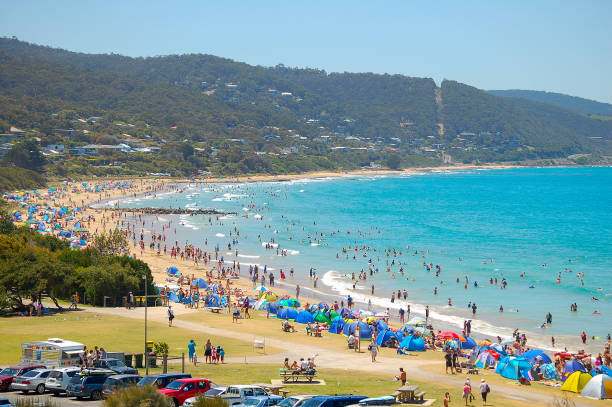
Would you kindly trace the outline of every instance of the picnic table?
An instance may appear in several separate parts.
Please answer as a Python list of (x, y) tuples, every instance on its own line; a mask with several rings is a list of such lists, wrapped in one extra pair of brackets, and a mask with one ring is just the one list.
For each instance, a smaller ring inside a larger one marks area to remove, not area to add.
[(298, 370), (296, 371), (288, 369), (279, 369), (279, 375), (282, 379), (284, 383), (293, 382), (297, 382), (301, 379), (306, 379), (310, 384), (316, 376), (316, 372), (314, 373), (307, 372)]
[(400, 403), (411, 403), (415, 401), (415, 400), (419, 398), (422, 400), (423, 396), (426, 393), (422, 392), (415, 394), (416, 390), (418, 390), (418, 386), (414, 385), (404, 385), (397, 390), (394, 394), (397, 398)]

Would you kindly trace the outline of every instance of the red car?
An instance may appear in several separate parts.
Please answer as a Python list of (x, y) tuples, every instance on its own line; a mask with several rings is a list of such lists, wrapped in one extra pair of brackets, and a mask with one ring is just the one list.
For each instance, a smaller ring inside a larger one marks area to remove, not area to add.
[(39, 365), (37, 366), (18, 366), (10, 367), (3, 369), (0, 373), (0, 390), (9, 390), (11, 384), (15, 376), (20, 376), (29, 371), (34, 369), (41, 368), (45, 368), (45, 366)]
[(209, 390), (211, 388), (209, 379), (199, 378), (186, 378), (184, 379), (178, 379), (173, 381), (166, 387), (157, 391), (172, 399), (175, 407), (182, 405), (185, 400), (191, 397), (194, 397)]

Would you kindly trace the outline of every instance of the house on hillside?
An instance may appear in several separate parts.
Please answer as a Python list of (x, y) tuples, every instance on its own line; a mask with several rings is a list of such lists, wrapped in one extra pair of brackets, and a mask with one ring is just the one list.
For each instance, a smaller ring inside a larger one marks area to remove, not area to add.
[(20, 129), (13, 126), (11, 126), (10, 129), (10, 133), (16, 137), (22, 137), (26, 135), (26, 133), (25, 131)]

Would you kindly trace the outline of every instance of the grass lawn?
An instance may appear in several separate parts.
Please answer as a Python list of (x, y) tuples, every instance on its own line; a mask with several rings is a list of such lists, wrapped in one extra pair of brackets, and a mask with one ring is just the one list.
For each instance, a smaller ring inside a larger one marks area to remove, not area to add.
[[(103, 347), (108, 351), (118, 351), (128, 353), (142, 353), (144, 349), (144, 322), (133, 319), (114, 316), (98, 315), (88, 312), (70, 312), (62, 314), (42, 317), (12, 317), (0, 318), (0, 365), (4, 366), (18, 363), (21, 355), (21, 343), (30, 341), (43, 340), (53, 337), (57, 337), (83, 343), (89, 348), (96, 346)], [(148, 339), (156, 342), (161, 341), (168, 342), (171, 355), (179, 355), (183, 352), (187, 353), (187, 344), (190, 339), (194, 339), (198, 345), (198, 353), (202, 354), (205, 341), (210, 338), (213, 345), (221, 345), (226, 353), (226, 357), (245, 356), (254, 355), (252, 343), (235, 339), (204, 334), (200, 332), (174, 327), (170, 328), (165, 324), (157, 323), (148, 321)], [(266, 353), (273, 353), (279, 350), (268, 347)]]

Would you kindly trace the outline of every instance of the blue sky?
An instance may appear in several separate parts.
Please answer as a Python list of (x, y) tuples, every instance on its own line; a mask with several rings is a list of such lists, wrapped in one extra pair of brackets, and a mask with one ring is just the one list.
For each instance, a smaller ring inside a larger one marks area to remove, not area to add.
[(184, 53), (207, 53), (265, 66), (282, 63), (288, 66), (313, 67), (334, 71), (393, 73), (433, 78), (438, 82), (444, 78), (456, 80), (484, 89), (508, 89), (515, 88), (554, 91), (612, 103), (612, 0), (551, 1), (544, 0), (480, 1), (308, 1), (154, 1), (109, 0), (99, 1), (0, 1), (0, 36), (16, 36), (22, 40), (81, 52), (108, 53), (112, 52), (133, 56), (145, 56)]

